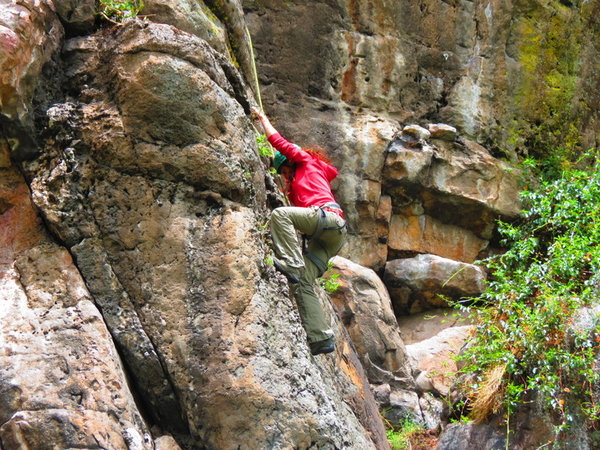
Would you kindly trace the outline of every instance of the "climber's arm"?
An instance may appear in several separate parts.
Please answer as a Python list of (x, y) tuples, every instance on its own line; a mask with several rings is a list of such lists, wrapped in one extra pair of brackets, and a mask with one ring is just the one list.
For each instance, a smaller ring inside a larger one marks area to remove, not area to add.
[(300, 162), (309, 160), (310, 156), (298, 146), (286, 140), (272, 125), (266, 115), (265, 115), (257, 109), (255, 107), (252, 111), (255, 116), (259, 119), (265, 131), (266, 136), (273, 147), (293, 162)]

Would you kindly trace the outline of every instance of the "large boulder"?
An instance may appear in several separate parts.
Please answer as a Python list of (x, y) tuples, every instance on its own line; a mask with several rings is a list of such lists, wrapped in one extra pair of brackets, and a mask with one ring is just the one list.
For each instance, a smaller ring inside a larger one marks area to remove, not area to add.
[(471, 424), (453, 423), (448, 426), (441, 435), (435, 450), (461, 450), (465, 448), (479, 448), (489, 450), (501, 450), (506, 448), (506, 438), (501, 431), (490, 425), (484, 424)]
[[(432, 391), (439, 396), (439, 392), (432, 385), (432, 381), (442, 390), (438, 382), (440, 375), (433, 379), (434, 368), (439, 369), (439, 364), (449, 362), (436, 350), (435, 364), (431, 362), (431, 355), (424, 356), (425, 366), (419, 368), (411, 357), (424, 355), (410, 354), (408, 359), (398, 322), (394, 316), (390, 300), (384, 285), (375, 272), (338, 256), (332, 260), (332, 268), (324, 275), (325, 279), (339, 275), (332, 281), (340, 284), (331, 295), (332, 302), (350, 336), (368, 376), (376, 399), (386, 419), (397, 426), (407, 418), (428, 428), (437, 428), (446, 416), (446, 409), (443, 401), (427, 392)], [(430, 372), (432, 377), (428, 388), (424, 389), (414, 382), (413, 374), (427, 376)]]
[[(484, 422), (479, 423), (473, 422), (466, 423), (460, 422), (448, 425), (442, 432), (438, 441), (437, 450), (457, 450), (465, 448), (480, 448), (493, 450), (506, 448), (507, 439), (511, 449), (527, 449), (538, 448), (555, 444), (565, 445), (569, 448), (585, 450), (591, 450), (598, 447), (592, 433), (587, 430), (580, 410), (573, 404), (575, 413), (571, 418), (571, 423), (562, 433), (558, 434), (555, 427), (557, 420), (555, 408), (548, 408), (538, 393), (533, 392), (525, 393), (524, 401), (511, 413), (509, 423), (506, 422), (506, 413), (502, 411), (490, 417)], [(507, 438), (507, 425), (511, 431)]]
[(465, 343), (472, 333), (474, 327), (465, 325), (450, 327), (443, 330), (433, 337), (422, 341), (407, 345), (407, 350), (411, 363), (416, 381), (420, 389), (431, 392), (443, 397), (448, 395), (457, 376), (458, 368), (455, 360)]
[(486, 149), (472, 141), (465, 139), (455, 142), (437, 141), (433, 144), (414, 142), (414, 138), (403, 130), (389, 146), (384, 171), (385, 182), (389, 192), (395, 192), (405, 204), (410, 200), (421, 205), (424, 213), (432, 216), (440, 221), (467, 229), (484, 239), (491, 238), (494, 216), (516, 217), (520, 210), (518, 198), (518, 179), (514, 170), (504, 162), (492, 157)]
[[(407, 387), (414, 386), (407, 358), (406, 351), (388, 293), (383, 283), (374, 271), (337, 256), (332, 261), (332, 268), (323, 276), (328, 277), (338, 274), (340, 285), (331, 295), (331, 299), (347, 330), (372, 383), (378, 383), (394, 381), (399, 385), (403, 381)], [(383, 377), (384, 372), (388, 372), (388, 377)]]
[(448, 328), (469, 325), (473, 323), (470, 312), (452, 308), (439, 308), (420, 313), (398, 317), (398, 323), (401, 330), (404, 342), (408, 345), (423, 341), (434, 337)]

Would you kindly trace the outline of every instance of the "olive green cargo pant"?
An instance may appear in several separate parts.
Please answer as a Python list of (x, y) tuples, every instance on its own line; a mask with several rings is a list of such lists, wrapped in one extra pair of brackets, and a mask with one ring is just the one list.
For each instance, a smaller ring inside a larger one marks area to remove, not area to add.
[[(296, 231), (313, 236), (319, 223), (319, 216), (323, 213), (321, 209), (317, 207), (304, 208), (300, 207), (281, 207), (274, 210), (271, 217), (271, 231), (273, 242), (273, 248), (275, 255), (289, 267), (295, 269), (301, 274), (299, 282), (296, 286), (295, 295), (300, 315), (310, 343), (324, 340), (333, 336), (333, 332), (330, 327), (316, 292), (315, 287), (315, 280), (323, 274), (321, 268), (306, 255), (303, 255), (301, 244), (298, 239)], [(318, 238), (309, 240), (307, 250), (325, 264), (341, 249), (346, 233), (346, 228), (324, 231)], [(345, 222), (338, 214), (326, 210), (323, 220), (324, 227), (342, 227)]]

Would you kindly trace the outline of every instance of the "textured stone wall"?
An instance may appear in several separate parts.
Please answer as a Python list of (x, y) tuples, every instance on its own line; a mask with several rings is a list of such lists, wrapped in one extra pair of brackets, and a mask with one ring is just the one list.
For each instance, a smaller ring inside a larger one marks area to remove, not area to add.
[[(393, 315), (419, 312), (445, 304), (442, 296), (476, 295), (484, 286), (482, 271), (470, 263), (494, 248), (493, 220), (518, 215), (517, 172), (499, 157), (539, 152), (542, 144), (562, 139), (569, 149), (598, 141), (598, 2), (430, 1), (146, 0), (143, 19), (116, 26), (96, 17), (93, 0), (0, 1), (0, 314), (5, 325), (0, 333), (0, 446), (8, 448), (80, 447), (133, 448), (388, 448), (378, 406), (391, 406), (398, 420), (406, 411), (433, 427), (444, 418), (439, 394), (447, 390), (448, 380), (423, 375), (445, 362), (413, 361), (425, 346), (412, 343), (409, 357)], [(334, 355), (310, 357), (300, 320), (285, 280), (269, 265), (268, 214), (280, 197), (255, 144), (256, 132), (248, 116), (256, 97), (246, 24), (255, 44), (262, 98), (267, 113), (286, 136), (301, 145), (322, 144), (341, 171), (333, 187), (349, 218), (350, 238), (343, 255), (384, 275), (391, 298), (375, 271), (349, 263), (341, 264), (345, 285), (331, 306), (323, 294), (324, 305), (339, 338)], [(448, 433), (443, 441), (449, 449), (457, 441)]]
[[(253, 97), (225, 46), (226, 40), (210, 42), (167, 24), (136, 21), (97, 30), (65, 21), (65, 33), (52, 2), (18, 6), (16, 16), (29, 21), (15, 21), (12, 29), (25, 46), (27, 36), (53, 23), (60, 32), (41, 37), (44, 50), (7, 92), (8, 104), (23, 105), (24, 116), (5, 114), (5, 136), (17, 126), (35, 127), (31, 142), (11, 134), (12, 151), (4, 144), (2, 158), (6, 182), (2, 190), (3, 275), (2, 310), (9, 325), (2, 332), (4, 358), (0, 388), (3, 414), (0, 439), (3, 446), (40, 448), (42, 437), (61, 448), (98, 445), (108, 448), (151, 448), (170, 439), (162, 433), (172, 434), (182, 448), (387, 448), (383, 425), (368, 382), (350, 341), (330, 306), (325, 305), (338, 336), (336, 354), (313, 358), (286, 282), (266, 261), (270, 255), (265, 226), (274, 184), (256, 150), (256, 133), (247, 116)], [(88, 5), (75, 3), (60, 10), (70, 18)], [(31, 57), (4, 47), (7, 57)], [(14, 88), (27, 82), (27, 90)]]
[[(379, 226), (390, 195), (394, 210), (423, 202), (423, 187), (429, 191), (430, 211), (424, 211), (430, 224), (458, 204), (467, 211), (466, 218), (489, 230), (497, 214), (513, 213), (518, 208), (513, 191), (498, 199), (477, 195), (478, 204), (467, 205), (475, 188), (496, 192), (499, 183), (514, 182), (508, 173), (492, 175), (489, 168), (480, 173), (484, 159), (501, 172), (511, 169), (490, 161), (490, 156), (514, 159), (517, 154), (544, 156), (560, 147), (587, 149), (598, 141), (597, 89), (599, 78), (596, 43), (598, 2), (460, 1), (425, 0), (390, 2), (332, 1), (247, 1), (243, 2), (256, 46), (264, 101), (282, 132), (301, 145), (319, 144), (327, 148), (342, 171), (336, 186), (339, 198), (352, 220), (352, 238), (345, 255), (369, 267), (380, 269), (388, 258), (387, 235)], [(460, 146), (431, 142), (437, 149), (431, 165), (425, 165), (420, 179), (410, 192), (396, 189), (403, 174), (382, 172), (382, 167), (404, 157), (427, 158), (417, 150), (398, 152), (398, 145), (390, 143), (405, 125), (418, 124), (424, 127), (441, 122), (457, 128)], [(459, 189), (453, 194), (442, 185), (455, 183), (447, 169), (464, 171)], [(430, 236), (435, 240), (445, 239), (442, 225), (428, 225), (441, 230)], [(500, 212), (493, 204), (499, 200), (505, 203)], [(456, 225), (451, 217), (444, 217), (441, 222)]]

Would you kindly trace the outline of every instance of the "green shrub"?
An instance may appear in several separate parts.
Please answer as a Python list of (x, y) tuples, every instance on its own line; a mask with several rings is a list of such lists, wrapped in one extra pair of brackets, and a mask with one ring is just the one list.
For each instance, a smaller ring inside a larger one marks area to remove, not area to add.
[(474, 399), (476, 420), (482, 420), (489, 412), (503, 407), (510, 414), (528, 395), (535, 392), (556, 415), (556, 437), (574, 422), (582, 410), (590, 425), (600, 417), (600, 405), (594, 403), (592, 388), (600, 379), (600, 373), (594, 371), (594, 361), (599, 351), (600, 331), (597, 323), (593, 330), (574, 330), (572, 326), (575, 318), (582, 308), (597, 305), (600, 297), (600, 170), (596, 155), (589, 153), (586, 170), (565, 169), (558, 179), (541, 181), (535, 190), (523, 192), (524, 216), (519, 223), (500, 223), (499, 230), (509, 251), (485, 261), (491, 272), (489, 286), (476, 307), (471, 308), (477, 321), (476, 331), (472, 344), (461, 358), (468, 363), (463, 372), (478, 375), (470, 386)]

